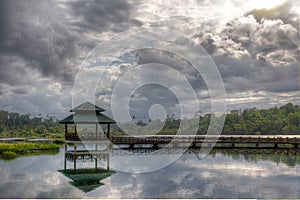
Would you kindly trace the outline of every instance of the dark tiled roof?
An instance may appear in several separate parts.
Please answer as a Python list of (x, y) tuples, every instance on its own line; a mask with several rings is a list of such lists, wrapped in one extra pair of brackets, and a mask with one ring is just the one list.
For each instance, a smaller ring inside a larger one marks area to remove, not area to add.
[(115, 123), (115, 121), (104, 115), (98, 112), (90, 113), (92, 112), (86, 112), (82, 113), (76, 113), (71, 115), (60, 121), (60, 123), (66, 124), (65, 123), (71, 124), (74, 123)]
[(105, 111), (105, 110), (89, 102), (86, 102), (72, 109), (71, 112), (75, 112), (75, 113), (70, 115), (64, 119), (60, 121), (60, 123), (65, 124), (84, 123), (115, 123), (115, 121), (101, 113), (101, 112)]
[(86, 103), (83, 103), (80, 105), (70, 110), (70, 112), (74, 112), (87, 111), (94, 111), (101, 112), (106, 111), (100, 107), (97, 106), (89, 102), (84, 102)]

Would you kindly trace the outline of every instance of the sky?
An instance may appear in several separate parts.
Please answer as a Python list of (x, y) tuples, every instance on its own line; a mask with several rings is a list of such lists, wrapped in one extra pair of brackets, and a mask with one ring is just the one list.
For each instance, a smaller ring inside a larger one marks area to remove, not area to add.
[[(231, 0), (222, 1), (212, 0), (163, 1), (159, 0), (140, 1), (128, 0), (71, 1), (59, 0), (48, 1), (34, 0), (0, 0), (0, 109), (13, 112), (49, 115), (54, 115), (61, 119), (66, 116), (71, 108), (86, 100), (93, 102), (107, 110), (105, 114), (112, 116), (114, 111), (127, 106), (131, 116), (135, 115), (138, 119), (146, 119), (151, 115), (161, 112), (160, 105), (166, 110), (161, 115), (174, 113), (179, 116), (183, 105), (187, 112), (194, 114), (195, 109), (194, 104), (196, 98), (201, 113), (210, 113), (213, 94), (219, 94), (218, 88), (208, 86), (222, 81), (226, 95), (226, 110), (243, 109), (251, 107), (264, 108), (283, 105), (289, 102), (299, 105), (299, 2), (292, 0), (249, 0), (245, 1)], [(163, 43), (170, 40), (177, 51), (166, 48), (162, 49), (151, 49), (155, 41), (142, 49), (131, 49), (124, 53), (122, 46), (133, 44), (137, 45), (140, 40), (147, 41), (149, 37), (159, 40), (160, 35)], [(207, 68), (199, 74), (184, 54), (191, 58), (210, 57), (214, 64), (203, 62)], [(213, 64), (220, 75), (221, 79), (206, 78), (215, 69), (209, 65)], [(174, 32), (184, 36), (185, 40), (177, 40), (177, 34), (169, 34)], [(119, 81), (122, 88), (115, 93)], [(138, 30), (150, 30), (145, 34)], [(109, 51), (110, 59), (104, 55)], [(152, 30), (166, 30), (161, 32)], [(124, 99), (123, 103), (117, 100)], [(217, 95), (215, 100), (219, 101)]]

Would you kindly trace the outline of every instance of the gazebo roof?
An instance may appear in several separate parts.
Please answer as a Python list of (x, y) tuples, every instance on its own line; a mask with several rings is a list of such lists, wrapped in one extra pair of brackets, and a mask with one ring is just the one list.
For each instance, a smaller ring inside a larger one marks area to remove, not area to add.
[(90, 123), (95, 123), (104, 124), (111, 123), (115, 123), (115, 121), (108, 117), (100, 113), (96, 113), (96, 112), (94, 113), (78, 113), (72, 114), (67, 117), (64, 119), (60, 121), (60, 123), (65, 124), (83, 123), (89, 124)]
[(104, 109), (89, 102), (84, 102), (86, 103), (83, 103), (80, 105), (70, 110), (70, 112), (75, 112), (86, 111), (84, 112), (89, 111), (93, 111), (91, 112), (95, 111), (100, 112), (106, 111)]
[(74, 124), (78, 123), (87, 124), (106, 124), (115, 123), (115, 121), (101, 113), (102, 112), (105, 110), (95, 105), (90, 103), (91, 102), (86, 102), (72, 109), (71, 112), (75, 112), (75, 113), (70, 115), (64, 119), (59, 122), (62, 124)]

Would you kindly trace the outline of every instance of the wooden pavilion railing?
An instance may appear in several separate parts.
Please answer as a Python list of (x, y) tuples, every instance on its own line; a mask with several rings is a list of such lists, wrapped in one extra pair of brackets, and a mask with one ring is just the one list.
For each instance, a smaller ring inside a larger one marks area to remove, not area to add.
[(66, 133), (65, 136), (65, 140), (72, 141), (92, 141), (107, 140), (107, 139), (106, 135), (100, 134), (96, 135), (95, 133), (83, 133), (79, 134), (73, 133)]

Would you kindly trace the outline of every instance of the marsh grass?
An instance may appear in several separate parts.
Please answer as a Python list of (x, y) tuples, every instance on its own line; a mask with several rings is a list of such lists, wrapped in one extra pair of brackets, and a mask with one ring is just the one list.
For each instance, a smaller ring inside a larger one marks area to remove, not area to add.
[(59, 146), (55, 144), (32, 143), (16, 143), (12, 144), (4, 143), (0, 143), (0, 159), (7, 160), (12, 160), (20, 156), (21, 156), (34, 153), (46, 152), (50, 152), (59, 151)]

